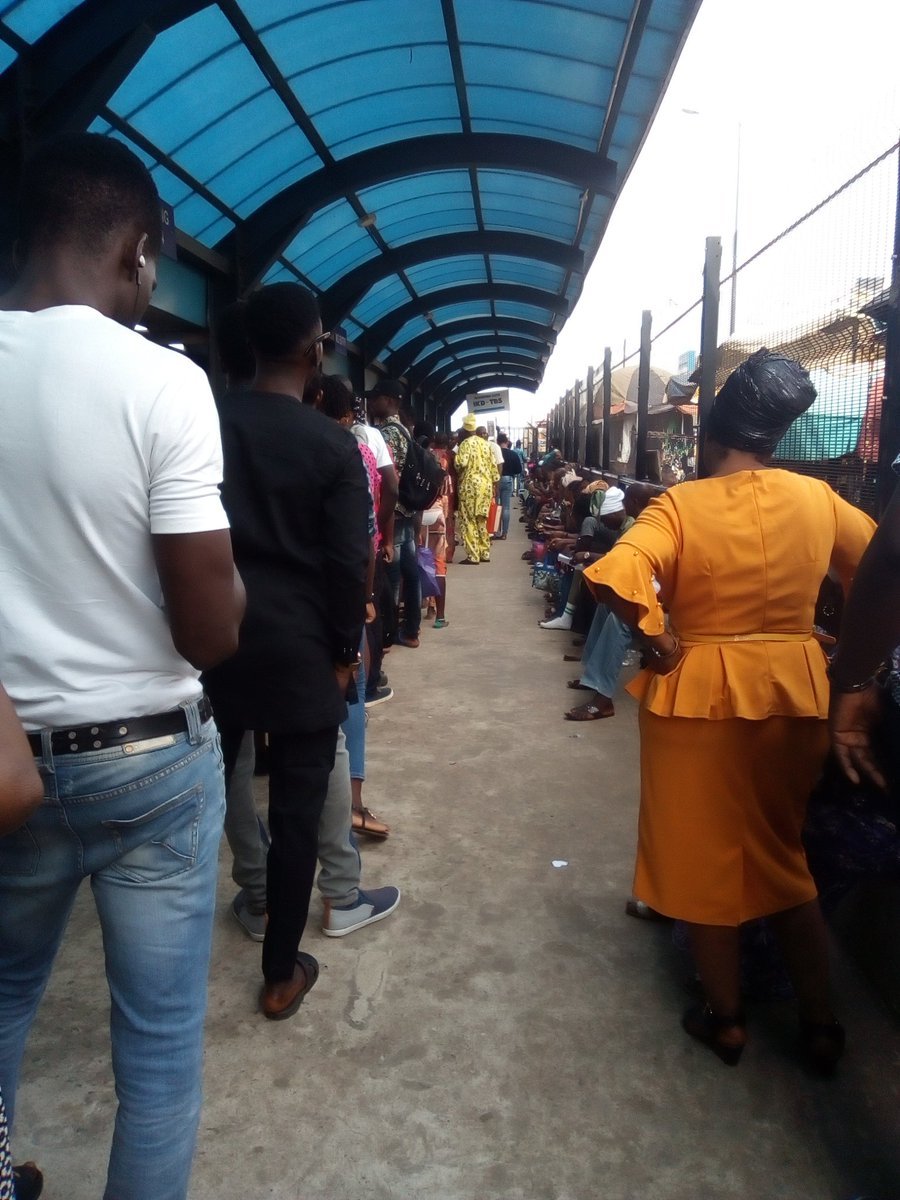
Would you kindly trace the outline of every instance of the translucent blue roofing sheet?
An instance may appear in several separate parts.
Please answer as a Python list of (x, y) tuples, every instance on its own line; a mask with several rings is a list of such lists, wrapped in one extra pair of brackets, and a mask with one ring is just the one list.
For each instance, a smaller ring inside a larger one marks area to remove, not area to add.
[(0, 21), (22, 39), (30, 44), (35, 42), (71, 11), (79, 6), (85, 0), (6, 0), (0, 3)]
[(487, 282), (487, 265), (483, 256), (463, 255), (450, 259), (440, 259), (424, 264), (408, 268), (406, 273), (409, 280), (418, 291), (423, 293), (456, 284)]
[[(87, 0), (0, 0), (0, 93), (15, 110), (24, 89), (14, 75), (27, 58), (25, 81), (36, 79), (45, 45), (72, 71), (28, 99), (35, 111), (52, 110), (53, 86), (90, 96), (89, 128), (121, 138), (147, 163), (181, 233), (233, 265), (243, 288), (278, 279), (300, 279), (318, 292), (327, 324), (340, 324), (374, 356), (383, 358), (419, 336), (427, 343), (416, 356), (425, 363), (444, 345), (440, 327), (467, 317), (495, 341), (498, 355), (521, 356), (521, 347), (503, 340), (517, 319), (558, 331), (576, 301), (618, 195), (641, 144), (701, 0), (285, 0), (215, 0), (201, 7), (151, 0), (132, 5)], [(109, 68), (110, 51), (126, 43), (130, 31), (143, 52), (113, 55), (118, 68)], [(553, 337), (535, 345), (550, 353)]]

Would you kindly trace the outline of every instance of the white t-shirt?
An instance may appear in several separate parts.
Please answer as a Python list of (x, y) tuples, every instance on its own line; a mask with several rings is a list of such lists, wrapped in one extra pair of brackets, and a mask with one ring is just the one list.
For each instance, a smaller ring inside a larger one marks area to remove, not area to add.
[(155, 345), (87, 306), (61, 306), (37, 312), (0, 312), (0, 677), (27, 728), (87, 724), (166, 711), (201, 694), (197, 671), (178, 654), (171, 640), (150, 534), (201, 532), (229, 526), (217, 490), (222, 477), (221, 441), (214, 402), (204, 373), (183, 356)]
[(504, 464), (502, 449), (497, 442), (489, 439), (487, 444), (490, 446), (494, 461), (502, 473), (502, 469)]
[(379, 470), (394, 465), (393, 459), (382, 434), (378, 429), (372, 426), (360, 423), (352, 426), (352, 430), (358, 441), (366, 445), (371, 449), (376, 461), (376, 465)]

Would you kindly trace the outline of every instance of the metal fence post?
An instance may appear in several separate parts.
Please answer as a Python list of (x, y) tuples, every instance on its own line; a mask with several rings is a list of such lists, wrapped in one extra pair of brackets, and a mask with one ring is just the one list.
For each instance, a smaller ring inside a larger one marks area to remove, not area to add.
[(898, 153), (898, 181), (895, 214), (894, 240), (885, 337), (885, 361), (879, 441), (879, 453), (876, 498), (876, 512), (880, 518), (890, 500), (898, 477), (893, 472), (892, 464), (900, 450), (900, 153)]
[(584, 442), (583, 437), (584, 429), (582, 417), (583, 387), (581, 380), (577, 380), (573, 388), (573, 461), (582, 466), (584, 461)]
[(587, 372), (584, 423), (584, 443), (585, 447), (584, 462), (584, 467), (593, 467), (595, 458), (592, 434), (593, 428), (594, 369), (591, 365)]
[(602, 425), (601, 468), (602, 472), (608, 472), (610, 465), (610, 447), (611, 433), (610, 429), (611, 409), (611, 360), (612, 354), (610, 346), (604, 349), (602, 391)]
[(644, 480), (647, 476), (646, 461), (648, 434), (648, 424), (652, 314), (649, 310), (644, 310), (642, 314), (638, 376), (638, 385), (636, 425), (635, 477)]
[(721, 238), (709, 236), (706, 241), (700, 351), (701, 365), (698, 395), (698, 411), (699, 427), (695, 471), (697, 478), (707, 474), (702, 465), (705, 428), (715, 397), (715, 388), (717, 361), (719, 310), (719, 285), (721, 266)]

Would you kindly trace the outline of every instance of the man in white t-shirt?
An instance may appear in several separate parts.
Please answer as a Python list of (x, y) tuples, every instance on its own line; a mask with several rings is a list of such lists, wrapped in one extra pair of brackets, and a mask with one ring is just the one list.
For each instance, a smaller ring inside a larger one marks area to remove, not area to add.
[(186, 1195), (201, 1102), (202, 1034), (224, 789), (217, 735), (198, 673), (234, 653), (244, 603), (219, 494), (221, 451), (216, 412), (204, 373), (183, 357), (150, 343), (129, 328), (143, 314), (154, 288), (161, 233), (159, 198), (146, 168), (119, 142), (86, 133), (60, 139), (39, 151), (24, 171), (19, 214), (19, 279), (0, 304), (0, 677), (25, 727), (44, 782), (44, 803), (22, 829), (0, 840), (0, 1087), (11, 1110), (24, 1044), (80, 883), (89, 875), (103, 934), (118, 1108), (104, 1196), (109, 1200), (181, 1200)]
[(366, 679), (365, 701), (371, 705), (387, 694), (380, 684), (385, 647), (396, 639), (396, 626), (391, 583), (386, 568), (393, 560), (395, 515), (399, 491), (398, 475), (391, 452), (380, 430), (360, 419), (351, 428), (358, 441), (368, 446), (374, 455), (381, 480), (381, 491), (378, 511), (376, 515), (381, 538), (375, 566), (373, 589), (376, 618), (365, 627), (370, 656)]

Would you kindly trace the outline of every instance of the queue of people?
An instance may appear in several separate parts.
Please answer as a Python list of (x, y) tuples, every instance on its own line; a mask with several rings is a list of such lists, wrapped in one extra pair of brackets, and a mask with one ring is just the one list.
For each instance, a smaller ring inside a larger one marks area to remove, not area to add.
[[(216, 333), (229, 388), (215, 402), (206, 375), (185, 358), (152, 345), (132, 330), (152, 296), (161, 241), (159, 197), (147, 170), (123, 144), (98, 135), (72, 135), (35, 154), (22, 176), (19, 279), (0, 305), (0, 406), (5, 430), (0, 524), (0, 1034), (0, 1200), (36, 1200), (43, 1182), (35, 1164), (11, 1167), (2, 1103), (11, 1120), (23, 1051), (80, 883), (90, 877), (104, 941), (118, 1105), (105, 1200), (184, 1200), (200, 1115), (203, 1027), (222, 828), (233, 856), (233, 918), (262, 949), (259, 1011), (269, 1021), (293, 1018), (319, 977), (319, 963), (300, 947), (318, 883), (324, 935), (341, 938), (388, 918), (402, 901), (398, 887), (364, 882), (356, 836), (385, 839), (391, 828), (365, 805), (367, 709), (392, 700), (386, 656), (419, 649), (430, 599), (436, 635), (448, 627), (448, 565), (489, 565), (493, 541), (509, 537), (512, 495), (520, 492), (535, 581), (549, 593), (542, 632), (583, 633), (572, 690), (587, 694), (563, 716), (579, 723), (610, 718), (628, 648), (638, 647), (644, 668), (628, 687), (640, 702), (641, 801), (634, 897), (648, 910), (682, 922), (705, 997), (681, 1019), (686, 1033), (735, 1066), (749, 1041), (740, 983), (741, 927), (766, 917), (780, 945), (797, 1000), (800, 1051), (808, 1068), (832, 1074), (844, 1050), (845, 1032), (831, 1006), (824, 925), (802, 835), (808, 799), (826, 755), (829, 700), (836, 757), (850, 781), (895, 787), (896, 762), (878, 759), (879, 664), (898, 641), (895, 596), (898, 501), (867, 552), (874, 523), (819, 482), (771, 467), (776, 442), (816, 395), (801, 366), (761, 350), (735, 371), (717, 396), (704, 448), (710, 476), (666, 490), (588, 479), (552, 449), (524, 475), (524, 452), (501, 433), (493, 443), (471, 413), (453, 438), (413, 425), (400, 383), (383, 379), (361, 400), (346, 379), (322, 374), (324, 332), (313, 295), (297, 284), (267, 285), (228, 311)], [(829, 671), (813, 627), (817, 587), (829, 570), (842, 582), (854, 622)], [(268, 776), (267, 828), (258, 818), (252, 783), (258, 750)], [(40, 539), (20, 519), (23, 496), (42, 514)], [(61, 421), (60, 380), (73, 410)]]
[[(399, 384), (383, 379), (361, 403), (346, 379), (322, 375), (324, 332), (313, 295), (294, 283), (264, 286), (222, 314), (216, 341), (228, 387), (215, 403), (206, 376), (185, 357), (157, 347), (134, 331), (154, 291), (161, 239), (160, 200), (147, 170), (122, 143), (99, 135), (72, 135), (38, 152), (23, 172), (18, 279), (0, 308), (4, 474), (0, 511), (0, 572), (5, 580), (0, 633), (0, 731), (5, 761), (0, 793), (0, 1086), (11, 1119), (23, 1050), (80, 882), (90, 876), (104, 939), (118, 1108), (105, 1193), (107, 1200), (179, 1200), (186, 1195), (200, 1109), (203, 1030), (220, 835), (225, 831), (233, 859), (233, 917), (262, 950), (259, 1010), (270, 1021), (292, 1018), (318, 979), (319, 963), (300, 947), (317, 881), (325, 936), (343, 937), (392, 915), (401, 900), (398, 887), (364, 885), (356, 836), (385, 839), (391, 831), (365, 804), (366, 709), (393, 698), (382, 664), (393, 648), (420, 645), (422, 559), (433, 563), (434, 630), (447, 628), (447, 575), (458, 528), (470, 563), (490, 561), (485, 520), (504, 469), (509, 479), (522, 467), (468, 418), (456, 439), (412, 430)], [(0, 1108), (0, 1197), (34, 1200), (43, 1184), (34, 1164), (11, 1168)], [(25, 533), (16, 505), (30, 495), (43, 516), (40, 539)], [(253, 785), (256, 755), (268, 780), (267, 823), (258, 818)], [(59, 380), (65, 380), (71, 412), (60, 422)]]

